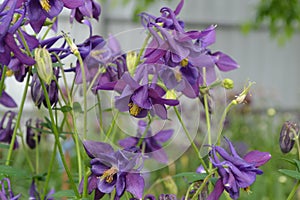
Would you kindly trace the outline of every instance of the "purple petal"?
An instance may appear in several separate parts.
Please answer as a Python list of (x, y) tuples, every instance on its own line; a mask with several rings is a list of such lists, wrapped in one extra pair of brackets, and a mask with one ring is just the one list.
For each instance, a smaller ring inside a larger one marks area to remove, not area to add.
[(244, 156), (244, 160), (249, 163), (253, 163), (255, 166), (256, 167), (262, 166), (263, 165), (271, 159), (271, 154), (268, 152), (261, 152), (257, 150), (253, 150), (255, 151), (252, 151), (248, 153)]
[(46, 11), (43, 13), (47, 14), (45, 15), (51, 19), (59, 15), (60, 12), (62, 11), (64, 4), (61, 0), (52, 0), (52, 1), (50, 0), (49, 2), (51, 7), (49, 11), (47, 13)]
[(129, 148), (135, 146), (136, 146), (136, 145), (138, 142), (137, 138), (132, 137), (128, 137), (128, 138), (123, 139), (118, 142), (121, 147), (125, 148)]
[(99, 180), (98, 183), (97, 187), (101, 192), (106, 193), (111, 193), (113, 190), (115, 186), (116, 180), (112, 180), (114, 181), (112, 183), (108, 183), (104, 180), (106, 179), (102, 180)]
[(219, 200), (219, 199), (222, 194), (224, 190), (224, 187), (222, 182), (221, 179), (218, 179), (215, 185), (214, 189), (210, 194), (207, 199), (208, 200)]
[(84, 5), (84, 0), (63, 0), (64, 6), (70, 9), (73, 9)]
[(144, 189), (145, 184), (144, 181), (143, 177), (136, 173), (128, 173), (126, 176), (126, 190), (135, 196), (136, 198), (141, 199), (143, 195)]
[(225, 54), (221, 52), (216, 52), (211, 55), (213, 56), (217, 59), (216, 64), (221, 71), (225, 71), (225, 72), (236, 69), (240, 66), (232, 59), (232, 58)]
[(153, 137), (156, 141), (162, 142), (166, 142), (168, 140), (172, 137), (174, 130), (172, 129), (168, 129), (170, 130), (163, 130), (156, 133)]
[(157, 104), (153, 105), (153, 107), (154, 113), (162, 119), (167, 119), (167, 111), (164, 105), (158, 104)]
[(120, 196), (118, 197), (122, 196), (123, 192), (124, 194), (125, 186), (125, 174), (123, 173), (119, 174), (118, 175), (116, 185), (116, 190), (117, 196)]
[(91, 141), (92, 140), (87, 140), (82, 142), (86, 151), (89, 157), (92, 158), (100, 157), (102, 153), (103, 154), (112, 153), (114, 152), (113, 148), (109, 144), (101, 142)]
[(2, 94), (0, 98), (0, 104), (1, 104), (7, 107), (12, 108), (13, 108), (17, 107), (17, 105), (13, 99), (13, 98), (8, 95), (5, 91), (2, 91)]
[(166, 164), (168, 163), (168, 157), (166, 153), (163, 149), (158, 149), (160, 150), (155, 150), (155, 151), (148, 153), (150, 154), (150, 158), (151, 157), (159, 162)]

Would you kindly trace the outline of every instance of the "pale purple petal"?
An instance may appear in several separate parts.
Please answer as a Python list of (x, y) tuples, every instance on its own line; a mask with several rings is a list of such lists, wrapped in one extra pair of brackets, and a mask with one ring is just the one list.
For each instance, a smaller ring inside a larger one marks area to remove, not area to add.
[(119, 145), (124, 148), (129, 148), (135, 146), (136, 146), (136, 145), (138, 142), (137, 138), (131, 137), (129, 137), (118, 141)]
[(116, 185), (116, 190), (117, 196), (119, 196), (120, 197), (124, 192), (126, 184), (125, 181), (125, 173), (120, 173), (122, 174), (118, 174)]
[(216, 52), (212, 54), (216, 59), (216, 64), (220, 70), (225, 72), (236, 69), (240, 66), (232, 59), (232, 58), (225, 54), (221, 52)]
[(141, 174), (132, 173), (128, 173), (126, 176), (126, 190), (132, 194), (137, 198), (141, 199), (143, 195), (145, 183), (144, 184), (144, 180), (142, 176), (139, 175)]
[(162, 142), (166, 142), (168, 140), (172, 137), (174, 130), (172, 129), (168, 129), (170, 130), (163, 130), (156, 133), (153, 137), (156, 141)]
[(70, 9), (73, 9), (81, 6), (84, 5), (84, 0), (63, 0), (64, 6)]

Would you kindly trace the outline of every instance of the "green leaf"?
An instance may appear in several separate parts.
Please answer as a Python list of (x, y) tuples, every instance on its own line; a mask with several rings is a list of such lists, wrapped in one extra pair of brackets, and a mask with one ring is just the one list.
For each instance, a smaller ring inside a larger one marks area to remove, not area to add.
[(19, 169), (9, 166), (4, 165), (0, 165), (0, 173), (1, 175), (10, 176), (24, 178), (30, 178), (29, 174), (26, 171)]
[(281, 173), (286, 175), (295, 179), (300, 180), (300, 173), (298, 171), (285, 169), (280, 169), (277, 171), (281, 172)]
[(74, 112), (83, 113), (82, 107), (81, 106), (79, 102), (74, 102), (73, 104), (73, 108)]
[(295, 159), (292, 160), (295, 162), (295, 163), (297, 167), (298, 171), (300, 171), (300, 161)]
[(74, 199), (75, 195), (73, 190), (62, 190), (64, 191), (59, 191), (53, 194), (52, 196), (56, 199), (60, 199), (64, 197), (73, 197)]
[(60, 110), (64, 113), (70, 112), (72, 109), (72, 107), (66, 105), (64, 106), (60, 107), (62, 108), (55, 108), (56, 110)]
[(184, 173), (180, 173), (173, 176), (174, 177), (183, 177), (189, 182), (193, 182), (201, 180), (204, 180), (206, 178), (207, 174), (205, 173), (188, 172), (182, 172)]

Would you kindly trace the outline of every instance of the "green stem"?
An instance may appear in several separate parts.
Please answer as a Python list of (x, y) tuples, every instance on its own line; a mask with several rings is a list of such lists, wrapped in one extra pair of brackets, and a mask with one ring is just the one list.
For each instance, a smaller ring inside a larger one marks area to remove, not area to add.
[(75, 194), (78, 198), (80, 196), (77, 188), (74, 181), (71, 173), (67, 165), (64, 155), (63, 149), (61, 144), (59, 140), (59, 133), (54, 119), (53, 112), (51, 106), (49, 97), (45, 86), (43, 80), (39, 77), (41, 84), (42, 87), (44, 92), (45, 98), (47, 105), (48, 110), (51, 122), (52, 130), (54, 134), (55, 140), (56, 145), (57, 145), (60, 156), (64, 167), (70, 181), (71, 187), (72, 187)]
[(139, 53), (136, 60), (134, 68), (135, 69), (139, 63), (142, 55), (145, 50), (146, 46), (147, 45), (150, 38), (151, 38), (151, 34), (149, 33), (148, 33), (146, 38), (145, 39), (140, 51), (139, 52)]
[(148, 131), (150, 127), (151, 122), (152, 124), (151, 116), (150, 118), (148, 114), (148, 116), (149, 120), (147, 126), (142, 135), (139, 139), (139, 140), (136, 146), (139, 147), (142, 143), (147, 134)]
[(216, 170), (212, 171), (211, 172), (211, 173), (206, 176), (201, 185), (197, 190), (195, 194), (193, 195), (192, 200), (194, 200), (198, 199), (198, 196), (203, 189), (206, 185), (206, 184), (210, 178), (214, 173)]
[(56, 150), (57, 146), (55, 143), (54, 146), (51, 157), (50, 163), (48, 169), (46, 178), (44, 188), (43, 195), (42, 193), (41, 199), (45, 199), (44, 198), (47, 194), (46, 195), (48, 186), (51, 176), (51, 174), (53, 166), (56, 156)]
[(294, 196), (297, 191), (299, 186), (300, 186), (300, 181), (298, 180), (297, 182), (290, 193), (287, 199), (288, 200), (292, 200)]
[(7, 69), (6, 65), (3, 65), (2, 70), (2, 72), (0, 84), (0, 98), (2, 95), (3, 90), (4, 92), (4, 85), (5, 77)]
[(27, 77), (24, 90), (23, 93), (19, 110), (17, 117), (17, 118), (14, 130), (13, 131), (12, 137), (9, 148), (6, 163), (4, 164), (9, 165), (10, 165), (11, 158), (15, 141), (16, 139), (17, 131), (19, 127), (21, 118), (22, 116), (23, 110), (25, 103), (27, 95), (27, 93), (29, 85), (30, 77), (30, 73), (27, 73)]
[(229, 111), (233, 105), (237, 105), (233, 102), (235, 101), (231, 101), (227, 106), (224, 111), (221, 117), (219, 124), (219, 128), (217, 138), (217, 143), (215, 143), (219, 146), (221, 142), (220, 143), (222, 132), (224, 127), (224, 123), (226, 119), (226, 117)]
[(99, 92), (97, 92), (97, 103), (98, 101), (97, 106), (98, 104), (99, 119), (100, 132), (101, 136), (104, 134), (103, 123), (103, 117), (102, 113), (101, 98)]
[(207, 174), (209, 173), (209, 171), (203, 159), (202, 158), (198, 149), (190, 135), (189, 132), (186, 127), (183, 121), (177, 108), (177, 107), (173, 106), (175, 107), (173, 107), (177, 117), (187, 137), (192, 146), (198, 157)]
[(110, 136), (113, 130), (116, 123), (117, 117), (118, 119), (119, 111), (117, 111), (117, 112), (114, 116), (112, 123), (109, 129), (106, 134), (106, 136), (104, 142), (106, 142)]

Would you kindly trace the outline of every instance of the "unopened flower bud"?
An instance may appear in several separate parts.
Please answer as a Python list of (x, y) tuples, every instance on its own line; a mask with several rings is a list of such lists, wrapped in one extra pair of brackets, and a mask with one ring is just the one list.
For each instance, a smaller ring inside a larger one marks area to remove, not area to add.
[(296, 139), (298, 139), (298, 135), (299, 127), (296, 123), (290, 121), (286, 121), (283, 125), (281, 130), (280, 132), (280, 136), (279, 140), (280, 148), (283, 153), (287, 153), (290, 152), (294, 145)]
[(35, 127), (32, 126), (32, 119), (30, 119), (26, 121), (26, 142), (28, 146), (33, 150), (40, 141), (41, 137), (41, 132), (42, 131), (38, 130), (42, 128), (41, 122), (42, 124), (42, 121), (38, 119), (37, 118)]
[(126, 62), (128, 70), (131, 75), (134, 74), (134, 73), (136, 69), (136, 65), (138, 57), (136, 52), (132, 51), (130, 53), (129, 51), (126, 55)]
[(35, 50), (35, 54), (36, 66), (37, 72), (39, 76), (46, 84), (50, 84), (51, 81), (53, 77), (53, 71), (51, 55), (50, 54), (46, 48), (36, 48)]
[(231, 79), (227, 78), (222, 81), (222, 86), (226, 89), (230, 89), (234, 88), (234, 81)]

